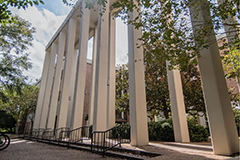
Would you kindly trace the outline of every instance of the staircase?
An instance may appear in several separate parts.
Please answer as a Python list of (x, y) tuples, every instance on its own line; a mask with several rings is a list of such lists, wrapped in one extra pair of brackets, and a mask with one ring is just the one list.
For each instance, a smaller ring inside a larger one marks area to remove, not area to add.
[(131, 143), (130, 136), (130, 132), (131, 128), (130, 125), (119, 125), (105, 131), (97, 131), (91, 132), (91, 127), (87, 126), (80, 127), (72, 130), (68, 128), (61, 128), (53, 130), (54, 129), (34, 129), (31, 133), (26, 131), (23, 138), (26, 139), (40, 142), (69, 148), (83, 150), (88, 151), (99, 154), (103, 156), (113, 156), (118, 158), (129, 159), (145, 159), (140, 156), (144, 156), (153, 157), (162, 155), (149, 152), (142, 151), (123, 148), (121, 146), (122, 144)]

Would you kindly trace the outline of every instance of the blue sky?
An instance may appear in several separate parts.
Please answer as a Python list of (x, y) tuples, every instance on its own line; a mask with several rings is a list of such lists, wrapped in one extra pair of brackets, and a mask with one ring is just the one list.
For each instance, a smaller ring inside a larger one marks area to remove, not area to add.
[[(45, 53), (45, 47), (58, 28), (64, 20), (72, 8), (72, 7), (64, 5), (61, 0), (44, 0), (45, 4), (43, 5), (41, 4), (37, 6), (30, 7), (25, 10), (21, 9), (11, 8), (12, 13), (18, 15), (22, 18), (28, 21), (32, 24), (32, 27), (36, 28), (36, 32), (34, 35), (33, 46), (27, 51), (31, 53), (29, 57), (34, 65), (32, 69), (24, 73), (24, 74), (28, 76), (29, 80), (33, 83), (41, 77), (43, 64)], [(116, 19), (116, 64), (124, 64), (128, 62), (127, 53), (127, 26), (122, 23), (120, 19)], [(88, 56), (87, 54), (88, 59), (91, 59), (92, 47), (92, 41), (90, 40), (88, 44)]]
[(45, 0), (44, 3), (44, 5), (41, 5), (35, 6), (39, 9), (37, 10), (43, 11), (43, 9), (47, 9), (52, 12), (56, 15), (59, 16), (68, 14), (71, 8), (72, 7), (67, 6), (61, 2), (63, 1), (61, 0)]

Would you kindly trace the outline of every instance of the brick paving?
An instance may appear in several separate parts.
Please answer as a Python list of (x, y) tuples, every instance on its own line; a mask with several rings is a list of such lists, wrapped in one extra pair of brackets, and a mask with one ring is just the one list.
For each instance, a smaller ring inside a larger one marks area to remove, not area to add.
[[(158, 157), (150, 158), (152, 160), (201, 160), (210, 160), (214, 159), (217, 160), (226, 159), (230, 159), (234, 157), (225, 156), (215, 155), (213, 153), (212, 147), (210, 142), (192, 143), (187, 143), (167, 142), (150, 142), (149, 145), (145, 146), (135, 147), (128, 144), (126, 144), (122, 145), (122, 147), (130, 149), (134, 149), (141, 150), (163, 154), (164, 155)], [(236, 160), (240, 160), (240, 157), (235, 157)]]
[(102, 156), (95, 154), (93, 154), (89, 152), (71, 149), (67, 149), (66, 147), (60, 147), (46, 144), (38, 142), (29, 141), (20, 139), (12, 139), (10, 144), (8, 148), (2, 151), (0, 151), (0, 160), (93, 160), (97, 159), (101, 160), (102, 159), (113, 160), (116, 159), (111, 157), (103, 158)]
[[(60, 147), (46, 144), (38, 142), (29, 141), (20, 139), (12, 139), (10, 146), (6, 149), (0, 152), (0, 160), (89, 160), (94, 159), (113, 160), (118, 158), (108, 157), (103, 158), (103, 157), (97, 154), (93, 154), (89, 152), (71, 149), (67, 149), (66, 147)], [(123, 148), (134, 149), (142, 150), (152, 152), (161, 153), (164, 155), (160, 156), (151, 158), (142, 157), (151, 160), (203, 160), (218, 159), (228, 159), (233, 157), (214, 155), (212, 149), (211, 143), (187, 143), (165, 142), (150, 142), (148, 146), (135, 147), (128, 144), (123, 144), (122, 146)], [(240, 160), (240, 157), (235, 157), (236, 160)]]

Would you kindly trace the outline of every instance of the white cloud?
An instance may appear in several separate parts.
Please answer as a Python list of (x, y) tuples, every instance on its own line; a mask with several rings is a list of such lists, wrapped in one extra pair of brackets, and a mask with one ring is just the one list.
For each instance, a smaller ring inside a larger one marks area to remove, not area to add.
[(44, 9), (40, 11), (34, 6), (35, 7), (31, 7), (26, 10), (13, 8), (11, 9), (13, 13), (18, 15), (22, 18), (28, 21), (32, 24), (32, 27), (36, 28), (36, 32), (34, 35), (33, 46), (29, 48), (29, 52), (32, 54), (28, 57), (30, 58), (32, 63), (33, 63), (33, 68), (25, 73), (29, 78), (30, 81), (32, 78), (32, 82), (35, 82), (35, 79), (39, 79), (41, 76), (44, 59), (45, 53), (45, 47), (47, 43), (56, 31), (63, 21), (65, 19), (66, 15), (58, 16), (48, 10)]
[[(28, 52), (32, 54), (28, 57), (30, 58), (32, 63), (33, 63), (33, 68), (25, 73), (29, 78), (33, 82), (41, 77), (43, 64), (44, 62), (45, 51), (45, 47), (46, 45), (53, 35), (57, 30), (65, 18), (67, 16), (65, 15), (58, 16), (52, 12), (48, 10), (43, 8), (44, 9), (39, 10), (34, 6), (27, 9), (27, 10), (12, 8), (11, 11), (15, 14), (19, 15), (22, 18), (28, 21), (32, 24), (32, 27), (36, 28), (36, 33), (34, 34), (33, 47), (30, 47)], [(127, 38), (127, 26), (121, 22), (120, 18), (116, 18), (116, 64), (124, 64), (128, 62), (128, 55), (127, 57), (128, 50), (127, 43), (128, 45)], [(92, 57), (92, 49), (93, 43), (92, 38), (89, 42), (88, 47), (88, 56), (87, 56), (90, 60)]]

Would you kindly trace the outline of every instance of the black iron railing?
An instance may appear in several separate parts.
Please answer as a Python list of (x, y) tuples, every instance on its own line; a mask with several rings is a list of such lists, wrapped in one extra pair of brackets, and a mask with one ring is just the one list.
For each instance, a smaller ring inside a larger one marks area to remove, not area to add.
[(62, 128), (55, 129), (55, 130), (50, 128), (46, 129), (41, 128), (37, 129), (33, 129), (32, 131), (27, 131), (24, 133), (24, 137), (27, 138), (27, 137), (29, 138), (33, 138), (38, 140), (39, 139), (51, 140), (55, 140), (62, 139), (62, 136), (60, 139), (60, 133), (65, 131), (69, 131), (71, 129), (67, 128), (62, 127)]
[(70, 130), (70, 128), (63, 127), (61, 128), (56, 129), (52, 132), (55, 132), (53, 133), (54, 135), (54, 139), (57, 140), (63, 140), (65, 138), (69, 138), (67, 137), (62, 137), (61, 134), (63, 132), (69, 132)]
[(38, 139), (42, 138), (42, 136), (44, 129), (42, 128), (38, 128), (40, 129), (33, 129), (31, 137), (34, 138)]
[(63, 141), (67, 141), (73, 143), (83, 143), (83, 140), (90, 140), (91, 133), (90, 135), (89, 128), (91, 127), (87, 126), (82, 126), (84, 127), (80, 127), (73, 130), (67, 131), (61, 131), (59, 135), (59, 139)]
[(130, 137), (130, 129), (131, 131), (130, 125), (128, 125), (124, 124), (126, 125), (121, 125), (117, 126), (105, 131), (96, 131), (92, 132), (91, 137), (91, 151), (94, 152), (102, 153), (104, 157), (105, 152), (119, 145), (120, 146), (124, 143), (129, 143), (131, 142)]
[(42, 139), (55, 140), (54, 129), (50, 128), (49, 129), (45, 129), (43, 132), (42, 137)]
[(29, 137), (29, 139), (32, 135), (32, 130), (25, 130), (24, 133), (24, 137)]
[(27, 137), (39, 140), (48, 140), (50, 144), (51, 142), (52, 141), (66, 144), (69, 146), (70, 144), (79, 143), (86, 143), (91, 144), (91, 151), (101, 153), (104, 157), (105, 152), (119, 145), (120, 146), (124, 143), (129, 143), (131, 142), (130, 137), (130, 132), (131, 128), (130, 125), (126, 124), (124, 125), (119, 125), (105, 131), (95, 131), (91, 133), (90, 132), (90, 128), (89, 126), (85, 126), (81, 127), (71, 130), (68, 128), (48, 129), (33, 129), (32, 132), (25, 132), (24, 137)]

